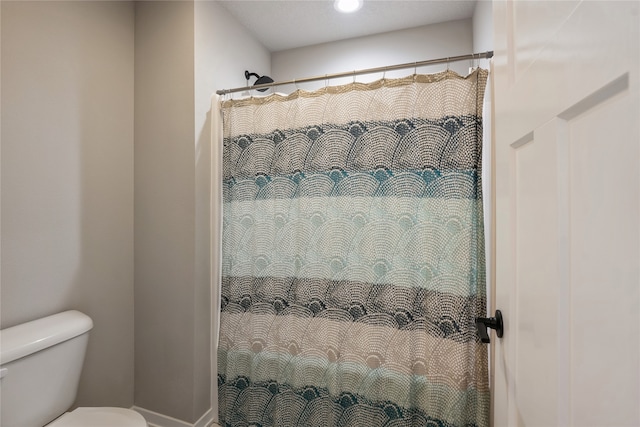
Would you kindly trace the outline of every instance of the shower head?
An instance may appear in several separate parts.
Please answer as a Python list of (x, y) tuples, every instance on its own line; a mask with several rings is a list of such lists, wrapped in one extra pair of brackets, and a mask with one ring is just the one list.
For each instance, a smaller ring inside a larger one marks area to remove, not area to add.
[[(245, 71), (245, 77), (247, 81), (251, 78), (250, 77), (254, 76), (258, 79), (254, 82), (254, 86), (257, 85), (265, 84), (274, 82), (274, 80), (268, 76), (265, 75), (261, 76), (255, 73), (250, 73), (249, 71)], [(268, 88), (264, 87), (266, 88), (261, 88), (255, 90), (257, 90), (263, 92), (267, 90)]]

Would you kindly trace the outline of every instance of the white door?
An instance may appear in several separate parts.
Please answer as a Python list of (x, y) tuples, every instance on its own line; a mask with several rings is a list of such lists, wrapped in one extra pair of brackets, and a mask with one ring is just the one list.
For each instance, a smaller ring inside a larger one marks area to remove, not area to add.
[(496, 251), (495, 308), (501, 309), (506, 322), (503, 339), (492, 338), (494, 361), (494, 426), (640, 426), (640, 208), (640, 180), (639, 1), (498, 1), (494, 3), (494, 110)]

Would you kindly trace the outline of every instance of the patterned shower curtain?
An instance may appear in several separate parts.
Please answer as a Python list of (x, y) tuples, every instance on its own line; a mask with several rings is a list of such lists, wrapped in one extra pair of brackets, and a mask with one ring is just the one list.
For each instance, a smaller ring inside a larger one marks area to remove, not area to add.
[(488, 426), (489, 402), (487, 348), (478, 341), (474, 320), (486, 312), (485, 269), (481, 180), (482, 102), (488, 72), (480, 68), (465, 78), (449, 70), (442, 73), (325, 88), (314, 92), (297, 91), (291, 95), (223, 101), (223, 188), (222, 279), (218, 369), (219, 421), (222, 426), (365, 426)]

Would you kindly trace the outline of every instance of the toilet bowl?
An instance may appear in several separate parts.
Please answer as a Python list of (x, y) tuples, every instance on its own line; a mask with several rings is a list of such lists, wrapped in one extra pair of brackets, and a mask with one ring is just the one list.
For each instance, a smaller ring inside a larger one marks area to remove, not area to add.
[(89, 333), (93, 326), (92, 319), (80, 312), (71, 310), (4, 329), (0, 331), (0, 392), (2, 396), (0, 400), (0, 427), (148, 427), (143, 416), (130, 409), (110, 407), (80, 407), (68, 412), (75, 401), (86, 349)]
[(64, 414), (52, 422), (46, 425), (46, 427), (114, 427), (147, 427), (147, 423), (143, 417), (135, 411), (123, 408), (109, 407), (81, 407)]

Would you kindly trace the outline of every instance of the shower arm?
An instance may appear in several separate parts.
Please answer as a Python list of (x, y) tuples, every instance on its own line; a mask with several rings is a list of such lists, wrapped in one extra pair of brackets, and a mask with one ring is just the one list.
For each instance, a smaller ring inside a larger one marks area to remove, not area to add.
[(259, 75), (255, 73), (251, 73), (247, 70), (246, 69), (244, 74), (247, 81), (253, 76), (257, 78), (255, 79), (259, 79), (260, 77)]

